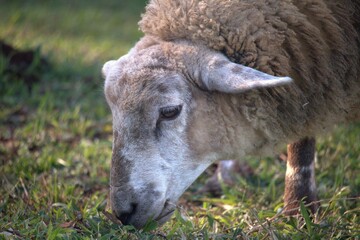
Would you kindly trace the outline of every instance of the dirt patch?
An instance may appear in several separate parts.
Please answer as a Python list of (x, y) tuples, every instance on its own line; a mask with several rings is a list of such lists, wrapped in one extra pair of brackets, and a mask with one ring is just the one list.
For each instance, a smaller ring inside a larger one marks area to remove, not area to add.
[(40, 76), (46, 71), (49, 70), (50, 66), (49, 62), (45, 58), (41, 56), (40, 52), (40, 48), (32, 50), (20, 50), (9, 44), (4, 42), (3, 40), (0, 40), (0, 56), (4, 61), (4, 67), (0, 73), (6, 76), (10, 76), (9, 80), (10, 79), (17, 79), (24, 82), (27, 86), (30, 92), (32, 88), (32, 85), (40, 80)]

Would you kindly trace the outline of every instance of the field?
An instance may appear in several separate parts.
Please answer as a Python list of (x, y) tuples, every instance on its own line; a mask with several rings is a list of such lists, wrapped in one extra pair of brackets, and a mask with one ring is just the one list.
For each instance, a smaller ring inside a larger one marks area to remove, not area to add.
[(0, 39), (22, 50), (32, 49), (34, 61), (19, 74), (9, 71), (9, 59), (0, 55), (0, 239), (227, 239), (360, 239), (360, 124), (336, 127), (332, 132), (317, 141), (317, 154), (316, 177), (322, 211), (315, 216), (309, 216), (303, 205), (300, 216), (288, 218), (281, 213), (284, 184), (285, 163), (275, 158), (258, 158), (250, 157), (241, 161), (247, 162), (254, 174), (246, 178), (239, 178), (235, 187), (224, 187), (221, 198), (197, 193), (213, 170), (207, 170), (184, 195), (172, 220), (160, 227), (150, 224), (144, 230), (137, 230), (129, 226), (118, 225), (116, 220), (111, 217), (107, 205), (112, 139), (111, 115), (103, 96), (103, 80), (100, 73), (103, 62), (124, 55), (142, 35), (136, 24), (145, 5), (145, 0), (112, 0), (102, 1), (84, 0), (70, 1), (0, 0)]

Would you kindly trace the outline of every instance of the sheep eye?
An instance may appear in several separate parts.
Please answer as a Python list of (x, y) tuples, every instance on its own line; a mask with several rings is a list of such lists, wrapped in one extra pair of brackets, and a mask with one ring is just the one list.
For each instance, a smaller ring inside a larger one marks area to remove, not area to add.
[(179, 105), (175, 106), (171, 106), (160, 108), (160, 119), (163, 120), (172, 120), (179, 116), (180, 113), (182, 109), (182, 105)]

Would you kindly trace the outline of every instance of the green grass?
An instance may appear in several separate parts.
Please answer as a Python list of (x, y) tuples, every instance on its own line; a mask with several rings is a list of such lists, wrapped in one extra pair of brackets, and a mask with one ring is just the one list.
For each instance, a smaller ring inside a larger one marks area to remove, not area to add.
[(166, 238), (203, 239), (359, 239), (360, 233), (360, 125), (341, 126), (318, 141), (317, 181), (322, 210), (314, 219), (302, 208), (302, 216), (289, 218), (281, 214), (285, 167), (284, 163), (273, 159), (245, 158), (256, 174), (252, 178), (238, 180), (236, 187), (225, 189), (222, 197), (216, 198), (195, 193), (203, 184), (210, 171), (204, 174), (184, 195), (172, 220), (159, 228), (149, 225), (147, 229), (138, 231), (129, 226), (118, 226), (107, 214), (107, 202), (112, 133), (110, 112), (104, 101), (100, 72), (101, 66), (106, 60), (117, 58), (128, 51), (141, 36), (136, 24), (145, 4), (145, 0), (120, 1), (116, 0), (100, 1), (81, 0), (73, 1), (8, 1), (0, 0), (0, 37), (22, 49), (40, 47), (40, 52), (51, 62), (51, 68), (37, 74), (41, 77), (40, 81), (31, 85), (31, 92), (23, 78), (7, 75), (2, 70), (7, 61), (1, 59), (0, 67), (0, 238), (31, 239), (162, 239)]

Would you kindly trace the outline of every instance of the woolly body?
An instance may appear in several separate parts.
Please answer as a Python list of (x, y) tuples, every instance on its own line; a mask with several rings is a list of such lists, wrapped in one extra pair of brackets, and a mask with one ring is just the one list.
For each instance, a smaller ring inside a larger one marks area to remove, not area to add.
[(154, 0), (149, 3), (140, 23), (141, 30), (147, 35), (166, 41), (185, 39), (195, 43), (199, 43), (223, 53), (234, 62), (243, 64), (273, 75), (282, 76), (291, 76), (296, 83), (283, 88), (263, 89), (240, 95), (242, 104), (241, 111), (252, 124), (254, 128), (263, 131), (272, 142), (292, 141), (300, 137), (309, 136), (326, 131), (335, 124), (360, 118), (360, 84), (359, 73), (360, 69), (359, 18), (359, 3), (352, 1), (329, 0), (283, 1), (269, 0), (253, 1), (249, 0), (237, 1), (208, 0), (204, 1), (189, 0), (183, 1)]

